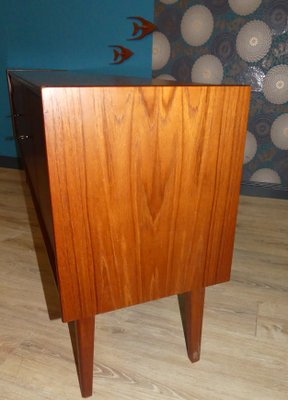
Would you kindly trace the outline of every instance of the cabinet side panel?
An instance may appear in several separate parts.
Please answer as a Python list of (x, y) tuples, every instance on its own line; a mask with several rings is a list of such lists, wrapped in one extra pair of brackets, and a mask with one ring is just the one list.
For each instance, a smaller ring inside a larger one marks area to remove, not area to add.
[(246, 129), (246, 111), (249, 100), (249, 88), (227, 87), (108, 87), (104, 88), (49, 88), (43, 90), (43, 96), (48, 162), (50, 178), (60, 292), (64, 320), (71, 320), (178, 293), (184, 292), (229, 278), (242, 160)]

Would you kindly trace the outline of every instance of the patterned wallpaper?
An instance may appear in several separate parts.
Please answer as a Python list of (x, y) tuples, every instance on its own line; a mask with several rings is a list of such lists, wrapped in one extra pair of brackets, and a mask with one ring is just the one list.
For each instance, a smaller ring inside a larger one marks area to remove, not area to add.
[(252, 95), (243, 167), (243, 181), (272, 183), (288, 186), (288, 0), (155, 0), (155, 22), (159, 29), (153, 36), (153, 76), (185, 82), (191, 82), (223, 84), (250, 84), (252, 88)]

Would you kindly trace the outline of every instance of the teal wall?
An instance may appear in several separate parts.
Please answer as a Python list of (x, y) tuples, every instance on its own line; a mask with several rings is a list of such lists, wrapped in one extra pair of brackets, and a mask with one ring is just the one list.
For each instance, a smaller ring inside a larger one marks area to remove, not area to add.
[[(132, 21), (126, 20), (127, 16), (141, 16), (149, 20), (153, 20), (154, 10), (154, 0), (137, 1), (133, 0), (0, 0), (0, 155), (16, 157), (16, 151), (15, 142), (6, 138), (12, 135), (11, 120), (6, 116), (10, 114), (6, 77), (6, 68), (49, 68), (72, 69), (92, 69), (111, 74), (142, 76), (151, 76), (151, 36), (139, 41), (127, 42), (126, 38), (130, 37), (132, 32)], [(113, 50), (107, 46), (113, 44), (121, 44), (130, 49), (136, 54), (118, 67), (109, 65), (113, 58)]]

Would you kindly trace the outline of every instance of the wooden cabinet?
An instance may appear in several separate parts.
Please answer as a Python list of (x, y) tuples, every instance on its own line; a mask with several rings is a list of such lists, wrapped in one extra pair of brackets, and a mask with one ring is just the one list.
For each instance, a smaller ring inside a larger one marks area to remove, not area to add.
[(186, 338), (189, 358), (193, 361), (199, 360), (204, 291), (206, 286), (229, 280), (249, 104), (250, 88), (246, 86), (199, 86), (178, 85), (172, 82), (154, 81), (132, 78), (102, 77), (92, 73), (60, 71), (10, 71), (8, 75), (14, 119), (15, 134), (19, 142), (29, 182), (45, 240), (55, 272), (60, 295), (63, 322), (75, 321), (77, 335), (80, 383), (83, 396), (91, 395), (92, 389), (94, 315), (170, 295), (185, 293), (186, 313)]

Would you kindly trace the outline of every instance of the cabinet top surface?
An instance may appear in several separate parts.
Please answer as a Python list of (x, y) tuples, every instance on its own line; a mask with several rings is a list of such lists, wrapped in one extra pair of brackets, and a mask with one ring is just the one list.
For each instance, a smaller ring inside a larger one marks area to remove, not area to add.
[[(89, 71), (47, 70), (8, 70), (9, 75), (27, 84), (37, 91), (41, 91), (42, 88), (48, 87), (86, 87), (109, 86), (187, 86), (197, 86), (197, 84), (182, 84), (178, 82), (134, 77), (115, 76), (100, 74), (97, 72)], [(220, 85), (211, 85), (214, 86), (222, 86)], [(226, 85), (230, 87), (234, 85)]]

